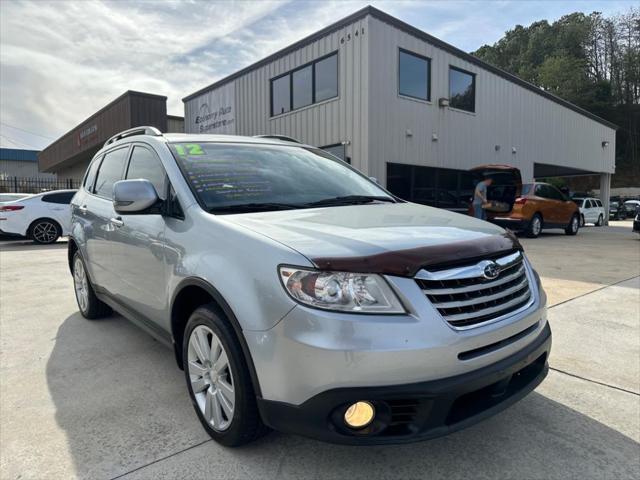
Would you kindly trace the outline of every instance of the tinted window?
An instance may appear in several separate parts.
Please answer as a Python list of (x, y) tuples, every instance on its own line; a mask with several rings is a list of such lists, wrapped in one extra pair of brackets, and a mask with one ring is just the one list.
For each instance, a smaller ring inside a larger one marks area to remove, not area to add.
[(397, 164), (389, 163), (387, 166), (387, 189), (397, 196), (407, 201), (411, 201), (411, 197), (412, 167), (408, 165)]
[(313, 101), (313, 94), (312, 67), (311, 65), (296, 71), (292, 73), (293, 83), (293, 108), (295, 109), (310, 105)]
[(276, 203), (300, 206), (321, 200), (350, 195), (381, 196), (389, 197), (381, 188), (337, 159), (319, 149), (295, 146), (249, 145), (215, 143), (171, 144), (171, 148), (177, 161), (203, 207), (213, 212), (224, 211), (225, 207), (253, 204)]
[(429, 78), (430, 60), (405, 51), (400, 50), (399, 57), (399, 94), (425, 100), (430, 100)]
[(272, 115), (276, 115), (290, 111), (290, 75), (286, 75), (277, 79), (273, 80), (271, 86), (272, 90), (271, 94), (272, 102)]
[(123, 172), (127, 156), (128, 148), (121, 148), (110, 152), (105, 155), (100, 167), (97, 177), (95, 188), (95, 193), (103, 197), (111, 199), (113, 192), (113, 184), (122, 179)]
[(271, 81), (271, 96), (272, 108), (271, 115), (277, 115), (338, 96), (337, 59), (337, 54), (333, 54), (325, 58), (312, 62)]
[(126, 178), (129, 179), (145, 179), (150, 181), (154, 186), (159, 197), (165, 198), (165, 171), (160, 161), (155, 154), (148, 149), (140, 146), (135, 146), (130, 161)]
[(338, 69), (337, 54), (335, 54), (322, 60), (318, 61), (315, 65), (315, 102), (319, 102), (331, 98), (338, 96)]
[(449, 72), (449, 103), (451, 107), (471, 112), (475, 112), (475, 75), (450, 67)]
[(63, 192), (44, 195), (42, 198), (43, 202), (59, 204), (70, 204), (71, 200), (75, 194), (75, 190), (70, 192)]
[(601, 207), (603, 206), (601, 201), (597, 199), (595, 200), (596, 204), (597, 207)]
[(93, 192), (93, 187), (96, 173), (100, 164), (100, 158), (93, 161), (88, 170), (85, 177), (83, 184), (84, 188), (89, 192)]

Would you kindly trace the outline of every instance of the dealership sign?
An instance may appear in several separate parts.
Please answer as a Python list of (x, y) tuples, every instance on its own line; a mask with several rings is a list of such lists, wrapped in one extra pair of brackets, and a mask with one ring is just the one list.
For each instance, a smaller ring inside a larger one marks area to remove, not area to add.
[(79, 146), (85, 142), (92, 140), (96, 137), (96, 135), (98, 128), (96, 124), (85, 127), (78, 131), (77, 136), (77, 145)]
[(235, 86), (232, 82), (224, 86), (187, 101), (185, 104), (185, 127), (186, 133), (236, 134), (235, 123)]

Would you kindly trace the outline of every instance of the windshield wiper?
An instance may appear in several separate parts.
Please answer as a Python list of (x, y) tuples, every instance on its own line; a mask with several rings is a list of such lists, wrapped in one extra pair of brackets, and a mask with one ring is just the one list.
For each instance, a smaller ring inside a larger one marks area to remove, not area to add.
[(378, 201), (383, 202), (396, 203), (393, 198), (386, 196), (377, 196), (355, 195), (350, 195), (346, 196), (341, 196), (323, 199), (305, 204), (305, 206), (321, 206), (344, 205), (353, 205), (371, 203)]
[(268, 202), (264, 203), (253, 203), (230, 205), (226, 205), (208, 208), (208, 213), (238, 213), (257, 212), (266, 211), (287, 210), (300, 208), (303, 206), (296, 204), (278, 203), (272, 202)]

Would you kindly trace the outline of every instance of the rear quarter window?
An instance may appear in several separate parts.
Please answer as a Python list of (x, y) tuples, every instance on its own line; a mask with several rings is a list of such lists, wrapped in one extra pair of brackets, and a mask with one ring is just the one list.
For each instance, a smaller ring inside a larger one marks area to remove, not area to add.
[(47, 194), (42, 197), (42, 201), (46, 203), (65, 204), (69, 205), (72, 199), (76, 192), (72, 191), (70, 192), (61, 192), (57, 193)]

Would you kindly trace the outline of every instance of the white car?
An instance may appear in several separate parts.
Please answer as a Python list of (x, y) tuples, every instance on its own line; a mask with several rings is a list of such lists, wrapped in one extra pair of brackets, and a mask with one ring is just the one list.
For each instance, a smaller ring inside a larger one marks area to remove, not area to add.
[(9, 193), (0, 193), (0, 203), (4, 203), (13, 201), (29, 197), (31, 194)]
[(604, 223), (605, 213), (603, 205), (600, 199), (590, 197), (584, 198), (578, 198), (574, 197), (572, 200), (578, 205), (581, 214), (580, 223), (581, 227), (588, 223), (592, 223), (596, 226), (602, 226)]
[(0, 233), (19, 235), (31, 238), (35, 243), (48, 244), (55, 242), (59, 237), (68, 235), (71, 216), (70, 202), (77, 190), (58, 190), (30, 196), (25, 198), (0, 204)]

